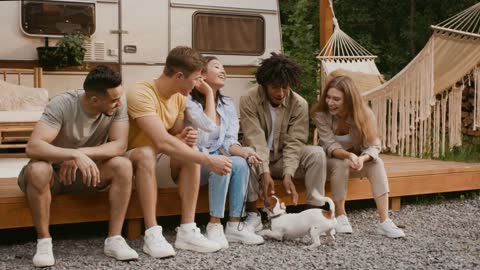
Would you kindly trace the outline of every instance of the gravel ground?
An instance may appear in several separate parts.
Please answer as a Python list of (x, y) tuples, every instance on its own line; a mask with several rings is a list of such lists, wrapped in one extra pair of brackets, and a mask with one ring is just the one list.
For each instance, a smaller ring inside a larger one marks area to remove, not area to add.
[[(406, 238), (393, 240), (375, 234), (376, 216), (375, 209), (370, 207), (350, 210), (349, 215), (354, 231), (353, 235), (337, 235), (336, 242), (331, 245), (323, 245), (317, 249), (307, 250), (302, 248), (309, 242), (308, 236), (301, 240), (280, 242), (268, 240), (263, 246), (248, 246), (237, 244), (231, 244), (230, 248), (213, 254), (201, 254), (185, 251), (177, 251), (176, 257), (162, 260), (150, 258), (140, 251), (143, 243), (141, 240), (131, 241), (130, 245), (140, 253), (140, 261), (118, 262), (103, 255), (103, 243), (106, 224), (102, 223), (82, 225), (70, 225), (61, 227), (53, 226), (52, 231), (54, 238), (54, 252), (56, 259), (56, 265), (50, 269), (325, 269), (480, 269), (480, 196), (465, 200), (449, 200), (434, 204), (407, 205), (402, 207), (401, 211), (392, 213), (391, 217), (396, 223), (405, 225)], [(31, 262), (35, 247), (33, 240), (34, 234), (32, 229), (0, 230), (0, 269), (33, 269)], [(166, 225), (165, 234), (168, 241), (173, 243), (175, 238), (173, 225)], [(200, 217), (198, 222), (205, 225), (205, 217)]]

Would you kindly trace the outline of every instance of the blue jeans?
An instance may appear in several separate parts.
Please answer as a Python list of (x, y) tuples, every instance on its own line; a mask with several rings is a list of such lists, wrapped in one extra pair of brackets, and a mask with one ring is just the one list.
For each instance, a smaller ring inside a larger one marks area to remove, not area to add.
[[(229, 217), (239, 217), (243, 216), (245, 198), (248, 186), (249, 176), (249, 168), (245, 159), (238, 156), (230, 156), (232, 163), (232, 169), (230, 173), (224, 176), (218, 175), (212, 172), (206, 167), (202, 166), (202, 171), (201, 176), (204, 183), (208, 178), (209, 192), (209, 201), (210, 215), (215, 217), (222, 218), (224, 217), (225, 207), (227, 192), (229, 192)], [(213, 155), (219, 155), (216, 151)]]

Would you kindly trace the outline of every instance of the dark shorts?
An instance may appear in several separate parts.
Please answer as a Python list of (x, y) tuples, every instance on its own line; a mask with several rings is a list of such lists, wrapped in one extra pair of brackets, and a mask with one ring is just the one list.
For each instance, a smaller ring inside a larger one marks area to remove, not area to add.
[[(59, 173), (59, 167), (53, 166), (53, 184), (50, 189), (52, 194), (73, 193), (93, 193), (101, 191), (108, 189), (108, 184), (101, 183), (97, 187), (89, 186), (85, 185), (82, 180), (82, 176), (81, 172), (77, 169), (76, 177), (75, 181), (70, 185), (65, 185), (60, 182)], [(26, 187), (25, 170), (29, 164), (23, 167), (18, 177), (17, 183), (20, 188), (22, 192), (26, 193)]]

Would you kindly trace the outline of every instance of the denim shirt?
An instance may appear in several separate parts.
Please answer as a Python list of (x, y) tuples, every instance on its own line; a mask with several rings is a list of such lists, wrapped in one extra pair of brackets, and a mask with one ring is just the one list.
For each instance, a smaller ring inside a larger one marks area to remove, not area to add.
[(187, 96), (187, 104), (185, 114), (185, 122), (187, 126), (191, 126), (198, 130), (198, 139), (197, 146), (200, 151), (211, 153), (219, 150), (222, 148), (230, 155), (229, 151), (230, 146), (238, 144), (239, 121), (235, 107), (231, 99), (227, 97), (223, 97), (224, 104), (220, 101), (218, 102), (216, 111), (220, 116), (220, 130), (218, 139), (214, 141), (210, 141), (209, 135), (217, 126), (204, 112), (202, 105), (196, 101), (193, 100), (191, 96)]

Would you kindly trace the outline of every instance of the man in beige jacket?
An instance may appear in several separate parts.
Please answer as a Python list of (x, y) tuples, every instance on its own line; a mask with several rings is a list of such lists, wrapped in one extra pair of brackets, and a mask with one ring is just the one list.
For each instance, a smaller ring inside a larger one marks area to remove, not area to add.
[(243, 145), (253, 148), (262, 158), (263, 163), (252, 167), (246, 208), (248, 213), (247, 223), (257, 230), (262, 228), (261, 220), (255, 205), (260, 193), (265, 198), (275, 193), (273, 179), (282, 179), (285, 190), (291, 197), (292, 203), (296, 205), (298, 201), (298, 195), (291, 178), (304, 178), (307, 194), (307, 205), (316, 205), (320, 203), (312, 196), (314, 189), (323, 195), (326, 176), (325, 154), (322, 148), (317, 146), (306, 146), (309, 130), (309, 124), (308, 103), (300, 96), (291, 89), (299, 84), (301, 70), (297, 64), (283, 55), (274, 53), (270, 58), (263, 60), (256, 73), (256, 79), (258, 84), (249, 90), (247, 95), (240, 98), (240, 121), (244, 137)]

